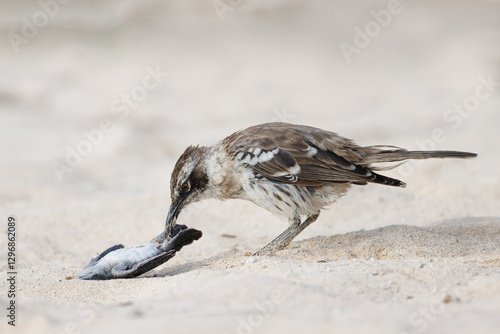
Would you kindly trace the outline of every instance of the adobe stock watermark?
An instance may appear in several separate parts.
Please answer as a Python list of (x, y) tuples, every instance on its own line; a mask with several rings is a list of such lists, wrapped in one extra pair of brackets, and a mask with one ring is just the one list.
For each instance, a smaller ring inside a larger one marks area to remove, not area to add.
[(52, 333), (55, 334), (63, 334), (82, 333), (82, 330), (92, 322), (96, 319), (97, 309), (89, 305), (82, 305), (77, 308), (76, 312), (79, 318), (74, 321), (70, 321), (65, 324), (61, 329)]
[(23, 16), (21, 19), (22, 23), (21, 34), (10, 32), (6, 35), (13, 49), (16, 53), (20, 53), (20, 46), (26, 44), (38, 35), (40, 29), (46, 27), (50, 20), (50, 19), (54, 17), (59, 13), (61, 6), (71, 2), (71, 0), (40, 0), (36, 3), (41, 8), (30, 17)]
[[(459, 278), (456, 279), (459, 283), (451, 284), (441, 278), (443, 277), (437, 277), (432, 273), (430, 274), (437, 286), (433, 289), (436, 294), (436, 298), (428, 304), (421, 306), (408, 317), (408, 324), (411, 325), (411, 329), (399, 332), (399, 334), (422, 333), (426, 333), (431, 325), (444, 313), (449, 305), (453, 303), (457, 303), (461, 301), (461, 296), (470, 294), (470, 288), (466, 285), (473, 277), (462, 272)], [(477, 277), (480, 285), (484, 287), (487, 286), (487, 282), (484, 276), (482, 277)]]
[(292, 121), (296, 118), (296, 115), (292, 113), (288, 113), (287, 106), (282, 106), (282, 108), (281, 109), (277, 108), (273, 108), (272, 113), (273, 111), (274, 116), (271, 118), (271, 122), (288, 122), (288, 123)]
[[(424, 139), (419, 139), (415, 141), (416, 146), (421, 150), (436, 150), (439, 144), (442, 144), (448, 140), (447, 131), (456, 130), (462, 125), (465, 120), (470, 118), (479, 108), (482, 102), (490, 98), (497, 90), (500, 85), (500, 82), (494, 81), (492, 73), (486, 77), (480, 76), (477, 78), (478, 83), (475, 88), (473, 93), (467, 96), (460, 102), (452, 104), (452, 107), (445, 110), (442, 117), (446, 125), (445, 127), (437, 127), (432, 130), (430, 136)], [(417, 167), (424, 162), (420, 160), (409, 160), (407, 163), (399, 167), (397, 171), (402, 177), (406, 177), (413, 173)]]
[(223, 21), (225, 17), (224, 17), (227, 12), (233, 12), (235, 8), (242, 6), (245, 1), (246, 0), (213, 0), (212, 4), (220, 20)]
[[(56, 161), (51, 161), (51, 166), (58, 180), (63, 183), (63, 176), (67, 173), (72, 173), (74, 169), (83, 162), (84, 158), (90, 155), (94, 150), (94, 148), (102, 144), (106, 135), (112, 134), (116, 127), (116, 119), (108, 118), (104, 118), (99, 121), (98, 126), (89, 130), (85, 129), (81, 132), (83, 137), (74, 147), (66, 146), (66, 156), (64, 162)], [(159, 86), (170, 73), (161, 71), (160, 65), (156, 65), (156, 69), (148, 65), (145, 69), (146, 73), (143, 78), (140, 84), (134, 86), (129, 93), (124, 93), (111, 102), (111, 111), (118, 116), (118, 120), (125, 120), (129, 115), (131, 110), (137, 108), (141, 102), (147, 98), (148, 93)]]
[[(446, 306), (441, 300), (436, 300), (428, 305), (421, 307), (409, 317), (409, 324), (414, 327), (417, 333), (421, 333), (425, 331), (431, 323), (435, 321), (445, 310)], [(410, 334), (405, 332), (401, 332), (398, 334)]]
[[(245, 316), (238, 316), (237, 318), (238, 324), (236, 330), (236, 334), (250, 334), (254, 333), (256, 329), (260, 327), (264, 324), (266, 319), (270, 317), (276, 310), (276, 307), (280, 304), (284, 302), (285, 293), (280, 289), (276, 289), (271, 292), (269, 297), (264, 300), (254, 302), (254, 311), (249, 314)], [(226, 332), (225, 334), (230, 334)]]
[(500, 84), (500, 83), (493, 80), (492, 73), (486, 78), (479, 76), (478, 79), (478, 83), (475, 88), (474, 93), (469, 95), (460, 103), (454, 103), (452, 107), (446, 110), (443, 115), (443, 120), (448, 123), (451, 123), (451, 129), (458, 129), (462, 125), (463, 121), (469, 118), (472, 112), (476, 111), (479, 107), (481, 102), (490, 98)]
[(400, 14), (403, 10), (403, 6), (399, 0), (390, 0), (387, 4), (386, 9), (382, 9), (378, 11), (372, 10), (371, 9), (370, 14), (373, 19), (369, 21), (361, 29), (358, 25), (353, 28), (355, 33), (352, 44), (342, 41), (339, 45), (343, 55), (347, 62), (351, 64), (353, 55), (360, 54), (362, 50), (369, 46), (373, 39), (380, 35), (384, 28), (387, 28), (392, 21), (393, 16)]

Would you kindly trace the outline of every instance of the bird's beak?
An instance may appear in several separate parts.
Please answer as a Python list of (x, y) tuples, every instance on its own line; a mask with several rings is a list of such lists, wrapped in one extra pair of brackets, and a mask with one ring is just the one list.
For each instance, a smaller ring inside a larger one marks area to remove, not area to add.
[(168, 241), (171, 237), (173, 228), (176, 223), (177, 218), (185, 203), (184, 199), (182, 199), (174, 203), (173, 201), (169, 209), (169, 211), (166, 219), (165, 230), (165, 234)]

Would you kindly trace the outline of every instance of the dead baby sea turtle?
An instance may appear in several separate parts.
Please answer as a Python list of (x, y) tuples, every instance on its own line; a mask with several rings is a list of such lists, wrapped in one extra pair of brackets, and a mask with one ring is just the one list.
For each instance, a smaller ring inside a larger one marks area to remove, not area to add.
[[(121, 278), (129, 278), (136, 277), (153, 269), (166, 262), (174, 256), (184, 246), (190, 244), (202, 236), (202, 232), (195, 229), (188, 228), (184, 225), (176, 225), (172, 234), (174, 236), (168, 241), (163, 241), (160, 236), (147, 243), (137, 245), (127, 248), (120, 244), (109, 248), (93, 259), (90, 262), (77, 277), (83, 280), (103, 280)], [(162, 242), (157, 241), (159, 237)]]

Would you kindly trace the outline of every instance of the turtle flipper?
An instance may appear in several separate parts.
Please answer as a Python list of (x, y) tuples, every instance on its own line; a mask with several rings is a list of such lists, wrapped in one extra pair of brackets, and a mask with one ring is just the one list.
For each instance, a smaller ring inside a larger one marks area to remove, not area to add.
[(124, 248), (124, 246), (123, 244), (120, 244), (110, 247), (94, 258), (92, 258), (90, 262), (83, 268), (86, 269), (95, 265), (105, 256), (110, 253), (116, 250)]
[(123, 262), (113, 267), (111, 271), (113, 278), (130, 278), (139, 276), (161, 265), (169, 260), (184, 246), (190, 244), (195, 240), (198, 240), (202, 235), (201, 231), (194, 229), (189, 229), (183, 225), (176, 225), (179, 226), (177, 231), (174, 230), (175, 236), (169, 241), (167, 241), (157, 247), (162, 253), (153, 257), (152, 257), (132, 266), (129, 262)]
[[(90, 262), (78, 276), (80, 279), (89, 280), (102, 280), (120, 278), (130, 278), (139, 276), (159, 266), (175, 256), (176, 252), (181, 250), (183, 246), (190, 244), (202, 236), (202, 232), (194, 229), (189, 229), (184, 225), (175, 225), (173, 232), (173, 238), (168, 241), (163, 241), (161, 244), (157, 242), (153, 242), (137, 245), (131, 248), (123, 250), (124, 246), (120, 244), (109, 248), (91, 260)], [(118, 250), (121, 252), (112, 253)], [(161, 233), (157, 238), (161, 238)]]
[(129, 263), (124, 262), (117, 265), (112, 268), (111, 271), (113, 278), (130, 278), (139, 276), (157, 267), (166, 262), (170, 259), (175, 256), (176, 250), (171, 250), (160, 254), (148, 259), (141, 262), (131, 267)]
[(170, 241), (164, 242), (159, 246), (159, 250), (163, 252), (167, 252), (171, 250), (179, 251), (182, 247), (192, 243), (195, 240), (199, 240), (202, 236), (202, 232), (198, 230), (190, 228), (188, 229), (183, 229), (178, 232)]
[[(162, 243), (167, 239), (165, 230), (164, 231), (154, 238), (150, 240), (150, 242), (155, 243), (161, 244)], [(185, 225), (179, 224), (175, 224), (172, 231), (172, 237), (174, 237), (181, 231), (188, 229), (189, 228)]]

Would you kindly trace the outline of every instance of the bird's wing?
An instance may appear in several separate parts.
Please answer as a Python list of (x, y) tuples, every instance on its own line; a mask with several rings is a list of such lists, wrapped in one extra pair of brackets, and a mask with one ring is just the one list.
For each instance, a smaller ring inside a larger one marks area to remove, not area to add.
[(268, 123), (249, 128), (238, 132), (226, 138), (223, 143), (233, 155), (233, 158), (238, 159), (252, 168), (256, 176), (264, 178), (271, 181), (306, 186), (316, 186), (332, 182), (349, 182), (363, 184), (370, 182), (381, 183), (391, 185), (402, 185), (400, 181), (385, 177), (375, 173), (367, 167), (362, 165), (363, 159), (359, 147), (353, 142), (334, 133), (310, 127), (285, 123)]

